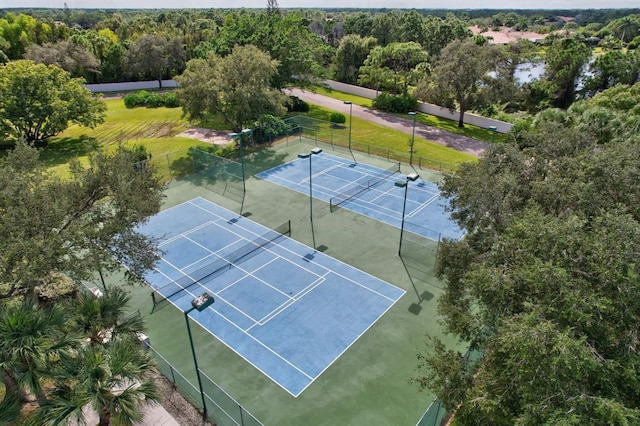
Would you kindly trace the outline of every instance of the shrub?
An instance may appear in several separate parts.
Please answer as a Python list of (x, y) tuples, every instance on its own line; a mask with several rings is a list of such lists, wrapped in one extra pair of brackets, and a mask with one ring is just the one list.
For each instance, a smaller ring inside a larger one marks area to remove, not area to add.
[(346, 118), (344, 114), (337, 112), (332, 112), (329, 117), (329, 121), (334, 124), (343, 124), (346, 122)]
[(405, 113), (416, 110), (418, 106), (417, 98), (410, 95), (401, 95), (395, 96), (388, 93), (381, 93), (372, 103), (373, 107), (383, 111), (397, 113)]
[(253, 130), (253, 137), (255, 142), (258, 143), (270, 142), (279, 137), (295, 133), (295, 124), (290, 122), (286, 122), (270, 114), (264, 114), (259, 120), (255, 122)]
[(176, 95), (172, 92), (164, 93), (153, 93), (143, 90), (134, 93), (128, 94), (124, 97), (124, 101), (126, 108), (144, 107), (151, 108), (165, 107), (172, 108), (178, 107), (179, 105)]
[(310, 108), (308, 104), (303, 100), (295, 96), (289, 96), (289, 100), (286, 104), (287, 112), (302, 112), (304, 113), (309, 112)]

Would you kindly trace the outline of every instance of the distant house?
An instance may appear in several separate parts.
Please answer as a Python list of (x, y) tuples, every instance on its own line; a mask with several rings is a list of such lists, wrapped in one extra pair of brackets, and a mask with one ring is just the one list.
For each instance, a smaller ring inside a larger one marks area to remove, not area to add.
[(474, 35), (480, 35), (487, 38), (491, 44), (503, 44), (513, 43), (520, 39), (526, 39), (538, 44), (545, 39), (546, 35), (533, 32), (521, 31), (516, 31), (509, 27), (501, 27), (499, 31), (488, 30), (483, 32), (481, 28), (476, 25), (469, 28)]

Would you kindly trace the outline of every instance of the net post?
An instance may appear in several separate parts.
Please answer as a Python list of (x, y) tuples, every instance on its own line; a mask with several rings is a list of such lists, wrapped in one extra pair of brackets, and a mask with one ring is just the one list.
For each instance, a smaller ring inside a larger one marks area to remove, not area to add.
[(155, 295), (155, 291), (152, 291), (151, 293), (152, 303), (154, 308), (156, 307), (157, 303)]

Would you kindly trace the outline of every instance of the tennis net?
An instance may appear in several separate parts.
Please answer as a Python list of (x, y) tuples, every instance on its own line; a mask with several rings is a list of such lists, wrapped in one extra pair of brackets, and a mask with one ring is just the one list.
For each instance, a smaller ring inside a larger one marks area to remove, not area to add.
[(394, 165), (389, 168), (384, 170), (377, 175), (362, 183), (357, 183), (352, 187), (345, 191), (330, 198), (330, 211), (332, 212), (345, 202), (350, 200), (365, 191), (372, 188), (379, 183), (400, 172), (400, 162), (392, 164)]
[(204, 280), (211, 277), (218, 272), (231, 268), (233, 264), (237, 264), (241, 261), (249, 259), (251, 254), (255, 253), (259, 249), (274, 241), (283, 235), (290, 235), (291, 231), (289, 220), (281, 225), (268, 231), (254, 240), (247, 243), (229, 254), (219, 258), (203, 267), (168, 284), (160, 288), (156, 289), (152, 292), (152, 298), (154, 307), (159, 303), (172, 297), (183, 291), (187, 291), (192, 288), (200, 284)]

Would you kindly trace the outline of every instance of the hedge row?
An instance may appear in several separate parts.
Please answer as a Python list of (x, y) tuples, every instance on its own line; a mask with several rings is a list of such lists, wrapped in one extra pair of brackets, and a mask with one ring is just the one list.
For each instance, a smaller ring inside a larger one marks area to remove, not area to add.
[(165, 107), (174, 108), (179, 106), (175, 93), (171, 92), (162, 93), (150, 92), (142, 90), (135, 93), (129, 94), (124, 97), (124, 101), (126, 108), (144, 107), (151, 108)]

